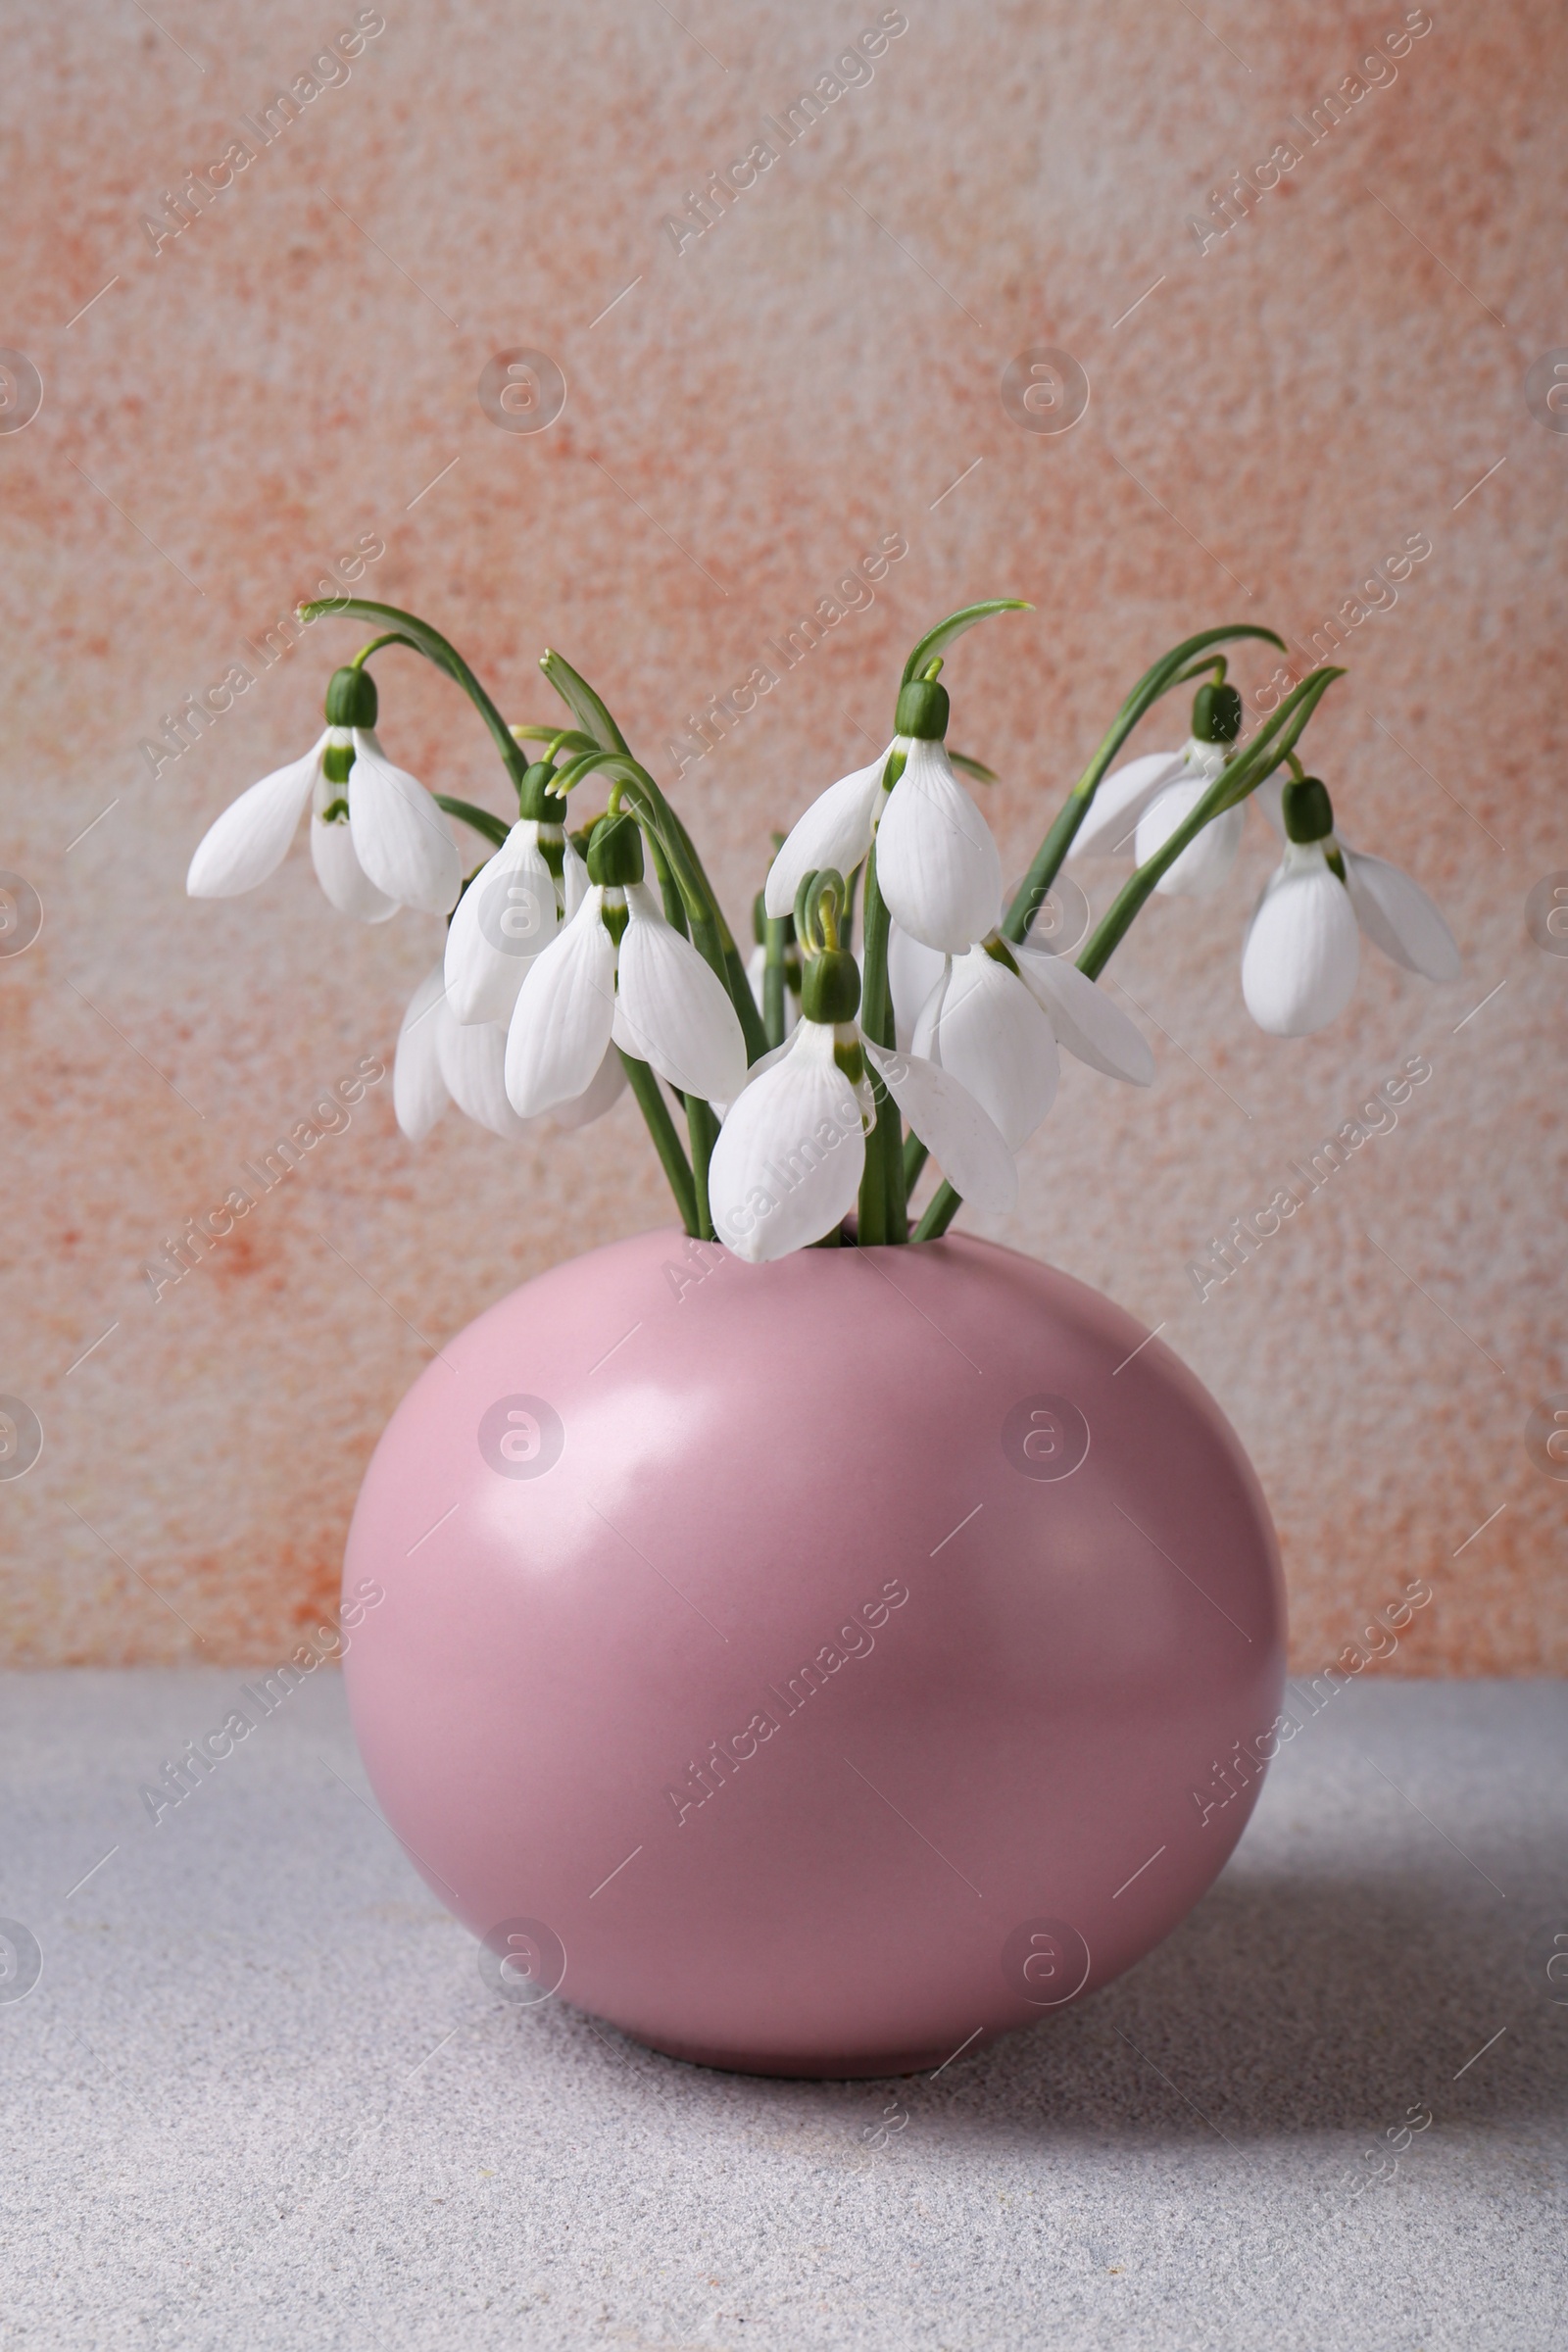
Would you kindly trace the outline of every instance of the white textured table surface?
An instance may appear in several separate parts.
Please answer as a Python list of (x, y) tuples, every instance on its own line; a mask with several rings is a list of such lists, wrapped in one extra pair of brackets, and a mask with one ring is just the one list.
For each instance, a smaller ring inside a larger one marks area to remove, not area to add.
[[(26, 1997), (0, 2003), (4, 2173), (0, 2342), (30, 2347), (1353, 2347), (1355, 2352), (1558, 2352), (1567, 2337), (1568, 1984), (1547, 1977), (1552, 1950), (1568, 1952), (1568, 1692), (1555, 1684), (1386, 1685), (1348, 1689), (1282, 1755), (1240, 1851), (1207, 1900), (1163, 1947), (1081, 2008), (921, 2079), (885, 2084), (787, 2083), (705, 2073), (653, 2056), (560, 2005), (519, 2012), (484, 1988), (471, 1939), (440, 1911), (370, 1806), (336, 1678), (309, 1685), (155, 1830), (136, 1794), (179, 1746), (221, 1719), (240, 1675), (201, 1671), (13, 1676), (1, 1685), (6, 1800), (0, 1912), (37, 1938), (43, 1971)], [(1401, 2153), (1389, 2135), (1431, 2115)]]

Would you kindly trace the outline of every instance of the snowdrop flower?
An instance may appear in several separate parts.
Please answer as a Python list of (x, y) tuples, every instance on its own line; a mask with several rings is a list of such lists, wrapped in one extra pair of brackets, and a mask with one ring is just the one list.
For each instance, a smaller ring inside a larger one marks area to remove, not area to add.
[[(1124, 764), (1102, 781), (1069, 850), (1069, 858), (1120, 851), (1131, 839), (1137, 863), (1147, 863), (1190, 813), (1232, 754), (1242, 715), (1241, 697), (1229, 686), (1205, 683), (1194, 697), (1192, 735), (1179, 753), (1147, 755)], [(1164, 895), (1203, 895), (1226, 879), (1240, 846), (1244, 811), (1239, 808), (1214, 820), (1174, 861), (1155, 887)]]
[(379, 921), (401, 905), (443, 915), (453, 908), (462, 879), (458, 853), (444, 818), (425, 787), (386, 759), (375, 733), (376, 690), (368, 672), (351, 667), (335, 671), (326, 696), (327, 728), (309, 754), (249, 787), (217, 820), (196, 850), (187, 876), (187, 893), (200, 899), (240, 895), (269, 878), (282, 862), (298, 823), (314, 797), (312, 847), (316, 871), (331, 903), (365, 920)]
[[(1336, 828), (1332, 845), (1344, 861), (1346, 883), (1360, 929), (1384, 955), (1403, 968), (1437, 983), (1459, 977), (1461, 968), (1460, 953), (1445, 919), (1426, 892), (1409, 876), (1386, 859), (1352, 850)], [(1255, 795), (1274, 829), (1285, 839), (1284, 781), (1274, 777), (1259, 787)]]
[(352, 730), (329, 726), (323, 739), (312, 800), (310, 838), (313, 866), (324, 895), (336, 909), (368, 924), (387, 920), (398, 911), (397, 902), (381, 893), (367, 875), (355, 851), (344, 785), (354, 758)]
[(633, 817), (621, 812), (600, 820), (589, 848), (586, 890), (577, 910), (527, 967), (509, 1027), (505, 1064), (506, 1088), (514, 1108), (524, 1119), (581, 1097), (594, 1081), (612, 1043), (649, 1065), (672, 1087), (710, 1102), (732, 1101), (745, 1083), (746, 1054), (743, 1032), (726, 989), (694, 946), (667, 922), (657, 895), (643, 881), (642, 838)]
[(1044, 951), (1004, 942), (994, 933), (959, 958), (948, 958), (914, 1024), (911, 1052), (954, 1075), (989, 1115), (1011, 1151), (1017, 1151), (1043, 1120), (1054, 1102), (1058, 1080), (1058, 1043), (1095, 1068), (1130, 1083), (1148, 1086), (1153, 1075), (1153, 1057), (1142, 1034), (1094, 982), (1067, 960)]
[(518, 797), (522, 812), (504, 843), (470, 880), (449, 927), (445, 965), (449, 1003), (458, 1023), (509, 1023), (530, 963), (552, 942), (562, 922), (575, 912), (588, 886), (585, 864), (564, 832), (566, 801), (548, 790), (553, 768), (538, 762), (527, 769)]
[(516, 1140), (543, 1127), (573, 1129), (587, 1125), (611, 1108), (627, 1082), (619, 1054), (610, 1048), (589, 1087), (576, 1101), (559, 1105), (549, 1118), (523, 1119), (513, 1109), (505, 1088), (506, 1029), (494, 1023), (460, 1024), (453, 1013), (442, 963), (437, 961), (414, 994), (400, 1029), (394, 1066), (394, 1107), (399, 1127), (412, 1142), (421, 1142), (451, 1102), (503, 1140)]
[(1261, 1029), (1280, 1036), (1309, 1035), (1329, 1025), (1348, 1005), (1358, 974), (1360, 930), (1402, 966), (1437, 981), (1459, 976), (1458, 950), (1441, 914), (1418, 885), (1389, 862), (1350, 851), (1336, 839), (1330, 798), (1320, 779), (1306, 777), (1287, 783), (1280, 797), (1286, 838), (1285, 858), (1263, 889), (1249, 927), (1242, 959), (1243, 993), (1249, 1011)]
[(834, 1230), (855, 1204), (865, 1167), (865, 1133), (876, 1115), (868, 1069), (877, 1072), (894, 1101), (962, 1196), (986, 1211), (1004, 1212), (1016, 1200), (1017, 1180), (1012, 1156), (995, 1123), (955, 1078), (929, 1061), (881, 1048), (865, 1038), (858, 1020), (860, 975), (851, 953), (831, 947), (808, 963), (803, 984), (802, 1020), (787, 1043), (756, 1063), (726, 1117), (709, 1168), (709, 1199), (715, 1231), (732, 1252), (751, 1263), (773, 1261)]
[[(1195, 839), (1182, 850), (1155, 885), (1156, 894), (1199, 897), (1209, 894), (1227, 879), (1241, 845), (1245, 815), (1243, 804), (1211, 818)], [(1194, 774), (1191, 759), (1181, 775), (1158, 792), (1139, 820), (1135, 835), (1134, 858), (1140, 866), (1152, 858), (1193, 811), (1220, 771), (1226, 747), (1209, 746), (1203, 771)]]
[[(893, 917), (912, 939), (947, 954), (960, 954), (992, 928), (1002, 886), (999, 853), (989, 825), (954, 770), (945, 746), (950, 697), (933, 679), (907, 683), (899, 694), (894, 740), (881, 758), (829, 787), (796, 823), (772, 864), (765, 891), (766, 912), (776, 917), (792, 911), (798, 885), (809, 871), (831, 869), (848, 875), (863, 860), (876, 839), (878, 888)], [(900, 774), (884, 794), (883, 777), (893, 760), (903, 760)]]

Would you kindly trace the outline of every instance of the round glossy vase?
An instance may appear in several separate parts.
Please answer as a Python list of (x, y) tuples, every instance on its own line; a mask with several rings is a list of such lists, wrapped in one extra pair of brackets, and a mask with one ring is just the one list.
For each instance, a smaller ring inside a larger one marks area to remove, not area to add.
[(432, 1888), (476, 1936), (496, 1994), (526, 2004), (564, 1998), (671, 2055), (752, 2073), (841, 2078), (913, 2072), (1083, 1997), (1142, 1956), (1184, 1917), (1231, 1853), (1254, 1797), (1283, 1681), (1284, 1594), (1270, 1516), (1241, 1443), (1195, 1376), (1104, 1297), (1024, 1256), (966, 1236), (901, 1250), (810, 1250), (760, 1268), (660, 1231), (608, 1247), (541, 1276), (480, 1316), (428, 1366), (392, 1418), (367, 1474), (349, 1539), (345, 1591), (375, 1589), (345, 1660), (355, 1731), (379, 1804)]

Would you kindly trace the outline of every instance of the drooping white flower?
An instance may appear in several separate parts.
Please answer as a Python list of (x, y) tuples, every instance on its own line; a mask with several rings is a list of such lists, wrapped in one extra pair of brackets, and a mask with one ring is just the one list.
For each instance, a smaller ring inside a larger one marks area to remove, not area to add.
[(1010, 949), (1022, 979), (1046, 1013), (1057, 1042), (1082, 1062), (1104, 1075), (1138, 1086), (1151, 1085), (1155, 1071), (1152, 1054), (1143, 1035), (1107, 995), (1067, 957), (1025, 943)]
[[(1438, 983), (1457, 978), (1462, 968), (1459, 949), (1447, 924), (1429, 896), (1414, 879), (1386, 859), (1352, 849), (1335, 826), (1331, 839), (1346, 866), (1346, 882), (1361, 930), (1385, 956), (1409, 971)], [(1255, 796), (1274, 830), (1285, 839), (1284, 796), (1288, 780), (1276, 776), (1259, 785)]]
[(1002, 887), (1000, 856), (994, 836), (972, 797), (955, 773), (944, 743), (917, 738), (907, 741), (906, 768), (886, 800), (877, 830), (877, 881), (891, 915), (915, 941), (956, 955), (984, 936), (993, 921)]
[(316, 872), (332, 904), (364, 920), (379, 921), (401, 905), (444, 914), (455, 905), (462, 878), (458, 852), (444, 817), (424, 786), (386, 759), (374, 730), (375, 688), (367, 671), (351, 668), (336, 671), (327, 691), (327, 727), (309, 753), (252, 785), (211, 826), (191, 858), (186, 888), (192, 898), (239, 896), (268, 879), (281, 865), (298, 823), (313, 801), (312, 851)]
[[(449, 927), (445, 965), (450, 1004), (459, 1023), (509, 1023), (530, 962), (554, 940), (562, 922), (576, 911), (587, 886), (586, 868), (562, 827), (525, 817), (514, 825), (506, 841), (469, 881)], [(546, 845), (559, 847), (564, 869), (558, 881), (545, 855)]]
[[(985, 817), (954, 770), (944, 743), (949, 697), (933, 680), (906, 683), (899, 698), (897, 734), (881, 759), (831, 785), (797, 821), (769, 869), (765, 893), (766, 912), (775, 917), (792, 911), (799, 883), (808, 871), (831, 869), (848, 875), (862, 861), (876, 839), (878, 887), (893, 918), (915, 940), (946, 954), (961, 954), (993, 925), (1001, 890), (1000, 855)], [(904, 756), (903, 772), (885, 795), (881, 780), (894, 754)]]
[[(1244, 710), (1239, 694), (1224, 681), (1222, 662), (1219, 676), (1199, 686), (1192, 706), (1192, 733), (1180, 753), (1144, 755), (1122, 765), (1102, 780), (1069, 850), (1069, 858), (1109, 854), (1133, 847), (1140, 865), (1155, 853), (1183, 820), (1234, 752)], [(1200, 895), (1223, 878), (1234, 858), (1242, 828), (1239, 810), (1214, 821), (1177, 859), (1155, 887), (1166, 895)]]
[[(334, 908), (368, 924), (385, 921), (398, 911), (398, 903), (378, 890), (362, 868), (354, 845), (343, 785), (332, 783), (319, 770), (313, 795), (310, 836), (313, 866), (324, 894)], [(353, 739), (347, 729), (328, 728), (328, 747), (347, 748)]]
[[(948, 958), (942, 953), (911, 938), (896, 921), (889, 928), (886, 961), (887, 980), (894, 1011), (896, 1041), (901, 1051), (910, 1050), (917, 1020), (932, 992), (942, 979)], [(1000, 912), (993, 921), (1000, 922)]]
[(1264, 808), (1286, 833), (1285, 856), (1257, 902), (1243, 951), (1243, 996), (1254, 1020), (1273, 1035), (1308, 1035), (1328, 1025), (1349, 1004), (1358, 971), (1360, 932), (1402, 967), (1437, 982), (1459, 977), (1459, 951), (1442, 915), (1418, 884), (1387, 860), (1352, 851), (1336, 834), (1330, 798), (1318, 778), (1298, 778), (1272, 794)]
[(1284, 858), (1260, 895), (1248, 930), (1242, 959), (1242, 983), (1245, 1002), (1253, 1020), (1268, 1033), (1287, 1037), (1312, 1034), (1335, 1020), (1350, 1002), (1359, 968), (1358, 927), (1348, 892), (1328, 862), (1326, 839), (1287, 843)]
[(799, 818), (778, 851), (769, 869), (764, 890), (766, 915), (776, 919), (792, 913), (799, 884), (808, 872), (832, 869), (848, 876), (863, 861), (874, 836), (881, 800), (881, 780), (888, 761), (896, 751), (905, 748), (897, 737), (872, 763), (846, 775), (822, 792)]
[(1059, 1078), (1058, 1042), (1097, 1069), (1136, 1085), (1152, 1082), (1153, 1058), (1141, 1033), (1104, 994), (1070, 962), (1042, 950), (1003, 944), (994, 937), (959, 958), (948, 960), (912, 1030), (912, 1050), (956, 1076), (987, 1112), (1014, 1152), (1035, 1131), (1051, 1107)]
[[(1070, 859), (1130, 850), (1141, 864), (1162, 845), (1219, 773), (1234, 748), (1233, 743), (1201, 740), (1195, 736), (1178, 753), (1146, 755), (1127, 763), (1103, 779), (1067, 853)], [(1233, 811), (1206, 827), (1155, 887), (1168, 895), (1197, 895), (1224, 877), (1240, 838), (1241, 811)], [(1224, 846), (1216, 853), (1215, 836)]]
[(359, 864), (375, 887), (397, 903), (444, 916), (455, 906), (463, 879), (459, 855), (446, 818), (423, 784), (386, 759), (373, 728), (353, 729), (355, 759), (347, 783), (350, 828)]
[(579, 907), (539, 956), (530, 961), (510, 1022), (506, 1065), (507, 1092), (520, 1116), (530, 1116), (581, 1096), (594, 1080), (612, 1041), (682, 1092), (711, 1102), (731, 1102), (740, 1091), (746, 1072), (745, 1039), (727, 990), (695, 947), (667, 922), (657, 895), (641, 880), (641, 841), (632, 818), (603, 819), (590, 851), (589, 870), (612, 878), (589, 883)]
[[(1154, 886), (1158, 894), (1196, 897), (1207, 895), (1222, 884), (1233, 867), (1241, 843), (1245, 818), (1244, 804), (1210, 819), (1194, 840), (1183, 849)], [(1184, 769), (1180, 778), (1163, 786), (1146, 808), (1136, 827), (1134, 856), (1140, 866), (1153, 857), (1191, 814), (1209, 788), (1213, 776), (1191, 775)], [(1223, 761), (1213, 761), (1215, 774)]]
[(1356, 851), (1336, 837), (1346, 867), (1347, 886), (1361, 930), (1383, 954), (1406, 969), (1437, 983), (1459, 978), (1462, 966), (1458, 947), (1445, 919), (1425, 891), (1408, 875), (1386, 859)]
[(322, 757), (331, 742), (350, 740), (348, 729), (327, 727), (308, 754), (251, 785), (213, 823), (196, 849), (187, 873), (187, 894), (194, 898), (222, 898), (244, 894), (269, 878), (282, 864), (290, 843), (322, 773)]
[(450, 1016), (445, 1006), (445, 982), (441, 962), (435, 964), (416, 988), (404, 1015), (394, 1055), (393, 1098), (397, 1124), (410, 1142), (421, 1142), (442, 1115), (450, 1099), (440, 1065), (439, 1023)]
[[(956, 1078), (924, 1058), (883, 1049), (866, 1039), (856, 1018), (817, 1019), (810, 1012), (813, 972), (808, 968), (803, 999), (804, 1017), (788, 1041), (753, 1067), (743, 1090), (729, 1107), (709, 1168), (709, 1198), (715, 1230), (732, 1252), (753, 1263), (771, 1261), (815, 1241), (838, 1225), (856, 1201), (864, 1170), (866, 1130), (875, 1116), (867, 1069), (873, 1070), (957, 1191), (982, 1209), (1004, 1213), (1016, 1200), (1017, 1180), (1011, 1153), (995, 1122)], [(853, 956), (837, 956), (841, 980), (856, 975)], [(842, 1003), (858, 1004), (858, 980)]]
[(1056, 1043), (1048, 1015), (1016, 971), (993, 957), (984, 946), (974, 946), (958, 958), (945, 957), (943, 972), (915, 1023), (910, 1051), (956, 1077), (993, 1120), (1010, 1151), (1016, 1152), (1043, 1121), (1055, 1096), (1060, 1072)]
[(514, 1109), (505, 1090), (506, 1029), (495, 1023), (459, 1024), (452, 1010), (441, 962), (436, 963), (418, 986), (404, 1016), (395, 1055), (393, 1100), (398, 1124), (410, 1141), (422, 1142), (451, 1102), (472, 1119), (506, 1141), (515, 1141), (542, 1128), (575, 1129), (591, 1123), (611, 1108), (626, 1082), (619, 1054), (612, 1047), (587, 1090), (577, 1100), (558, 1105), (548, 1117), (521, 1119)]

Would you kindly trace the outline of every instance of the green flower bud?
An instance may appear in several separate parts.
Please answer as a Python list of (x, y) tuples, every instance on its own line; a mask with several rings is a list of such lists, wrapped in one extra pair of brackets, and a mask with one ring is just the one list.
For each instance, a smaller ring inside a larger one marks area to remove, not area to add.
[(802, 1013), (808, 1019), (826, 1025), (852, 1021), (858, 1010), (861, 993), (859, 972), (853, 954), (843, 950), (828, 950), (806, 963), (802, 989)]
[(1239, 734), (1243, 715), (1242, 697), (1231, 685), (1206, 682), (1195, 694), (1192, 718), (1192, 735), (1200, 742), (1222, 744), (1233, 743)]
[(915, 739), (941, 741), (945, 737), (949, 721), (950, 700), (946, 689), (937, 680), (908, 681), (900, 691), (896, 710), (895, 734)]
[(325, 717), (329, 724), (371, 730), (376, 724), (378, 705), (377, 691), (373, 679), (368, 670), (347, 665), (336, 670), (329, 681), (325, 698)]
[(637, 820), (630, 814), (623, 811), (616, 814), (607, 814), (596, 826), (589, 845), (586, 862), (592, 884), (622, 888), (642, 880), (644, 869), (643, 847)]
[(528, 765), (519, 787), (519, 817), (557, 825), (563, 824), (568, 809), (565, 799), (549, 789), (556, 770), (550, 762), (538, 761)]
[(1310, 843), (1324, 839), (1333, 833), (1334, 820), (1331, 801), (1324, 784), (1315, 776), (1286, 782), (1282, 795), (1282, 813), (1288, 839), (1297, 843)]

